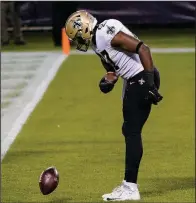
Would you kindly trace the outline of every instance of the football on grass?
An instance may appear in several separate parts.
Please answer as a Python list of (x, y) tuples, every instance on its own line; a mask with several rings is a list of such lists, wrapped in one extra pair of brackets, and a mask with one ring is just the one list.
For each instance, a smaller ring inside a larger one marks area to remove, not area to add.
[(59, 175), (57, 169), (54, 167), (50, 167), (48, 168), (41, 173), (39, 180), (39, 186), (41, 191), (43, 195), (47, 195), (51, 193), (57, 188), (59, 181)]

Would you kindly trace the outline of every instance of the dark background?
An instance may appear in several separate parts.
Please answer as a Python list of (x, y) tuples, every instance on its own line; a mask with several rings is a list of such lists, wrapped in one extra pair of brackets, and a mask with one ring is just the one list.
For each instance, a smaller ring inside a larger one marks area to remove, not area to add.
[(132, 24), (149, 24), (147, 25), (155, 24), (159, 25), (178, 24), (186, 24), (190, 26), (195, 24), (195, 2), (153, 2), (136, 2), (132, 1), (128, 2), (127, 1), (115, 2), (108, 1), (102, 2), (87, 2), (83, 1), (75, 2), (68, 1), (64, 2), (60, 1), (50, 2), (40, 2), (34, 1), (32, 2), (19, 2), (21, 5), (20, 9), (23, 22), (23, 24), (30, 26), (34, 25), (41, 26), (52, 26), (52, 17), (58, 17), (64, 22), (71, 13), (77, 10), (81, 9), (85, 9), (98, 18), (98, 20), (102, 21), (107, 18), (114, 18), (120, 20), (127, 25)]
[(196, 14), (195, 7), (196, 3), (192, 1), (188, 2), (145, 2), (128, 1), (114, 2), (108, 1), (102, 2), (98, 2), (94, 1), (88, 2), (83, 1), (75, 2), (68, 1), (64, 2), (60, 1), (42, 2), (35, 1), (31, 2), (25, 1), (27, 2), (17, 2), (20, 8), (20, 12), (22, 21), (22, 25), (25, 26), (26, 30), (33, 27), (37, 30), (52, 30), (53, 39), (56, 45), (60, 45), (61, 41), (61, 29), (64, 25), (69, 15), (77, 10), (84, 9), (88, 11), (96, 17), (98, 21), (102, 21), (106, 19), (113, 18), (117, 19), (121, 21), (130, 28), (135, 29), (148, 29), (153, 28), (157, 29), (164, 28), (176, 29), (193, 28), (195, 27), (195, 20)]

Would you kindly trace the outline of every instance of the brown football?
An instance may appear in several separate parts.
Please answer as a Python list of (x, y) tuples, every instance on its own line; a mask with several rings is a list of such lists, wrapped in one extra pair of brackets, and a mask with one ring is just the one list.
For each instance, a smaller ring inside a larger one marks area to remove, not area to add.
[(54, 167), (50, 167), (48, 168), (41, 173), (39, 180), (39, 186), (41, 191), (43, 195), (47, 195), (51, 193), (57, 188), (59, 181), (59, 175), (57, 169)]

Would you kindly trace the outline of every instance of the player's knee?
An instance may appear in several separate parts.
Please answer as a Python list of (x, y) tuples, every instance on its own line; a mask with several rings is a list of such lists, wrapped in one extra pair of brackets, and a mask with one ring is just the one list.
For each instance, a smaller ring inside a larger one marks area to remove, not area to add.
[(135, 126), (134, 126), (127, 122), (124, 122), (122, 126), (122, 133), (125, 137), (140, 136), (141, 134), (141, 130), (139, 129)]

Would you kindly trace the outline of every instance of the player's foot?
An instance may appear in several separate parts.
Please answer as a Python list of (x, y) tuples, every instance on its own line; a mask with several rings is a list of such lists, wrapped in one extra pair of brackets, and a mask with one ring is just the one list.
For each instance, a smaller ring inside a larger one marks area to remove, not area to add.
[(1, 44), (2, 46), (6, 46), (9, 45), (9, 40), (5, 41), (2, 41)]
[(16, 45), (26, 45), (26, 43), (23, 39), (17, 38), (16, 38), (14, 42)]
[(113, 193), (106, 194), (102, 196), (103, 200), (106, 201), (117, 201), (134, 200), (140, 200), (140, 196), (137, 184), (133, 183), (128, 183), (130, 182), (123, 181), (121, 185), (115, 188), (112, 192)]

